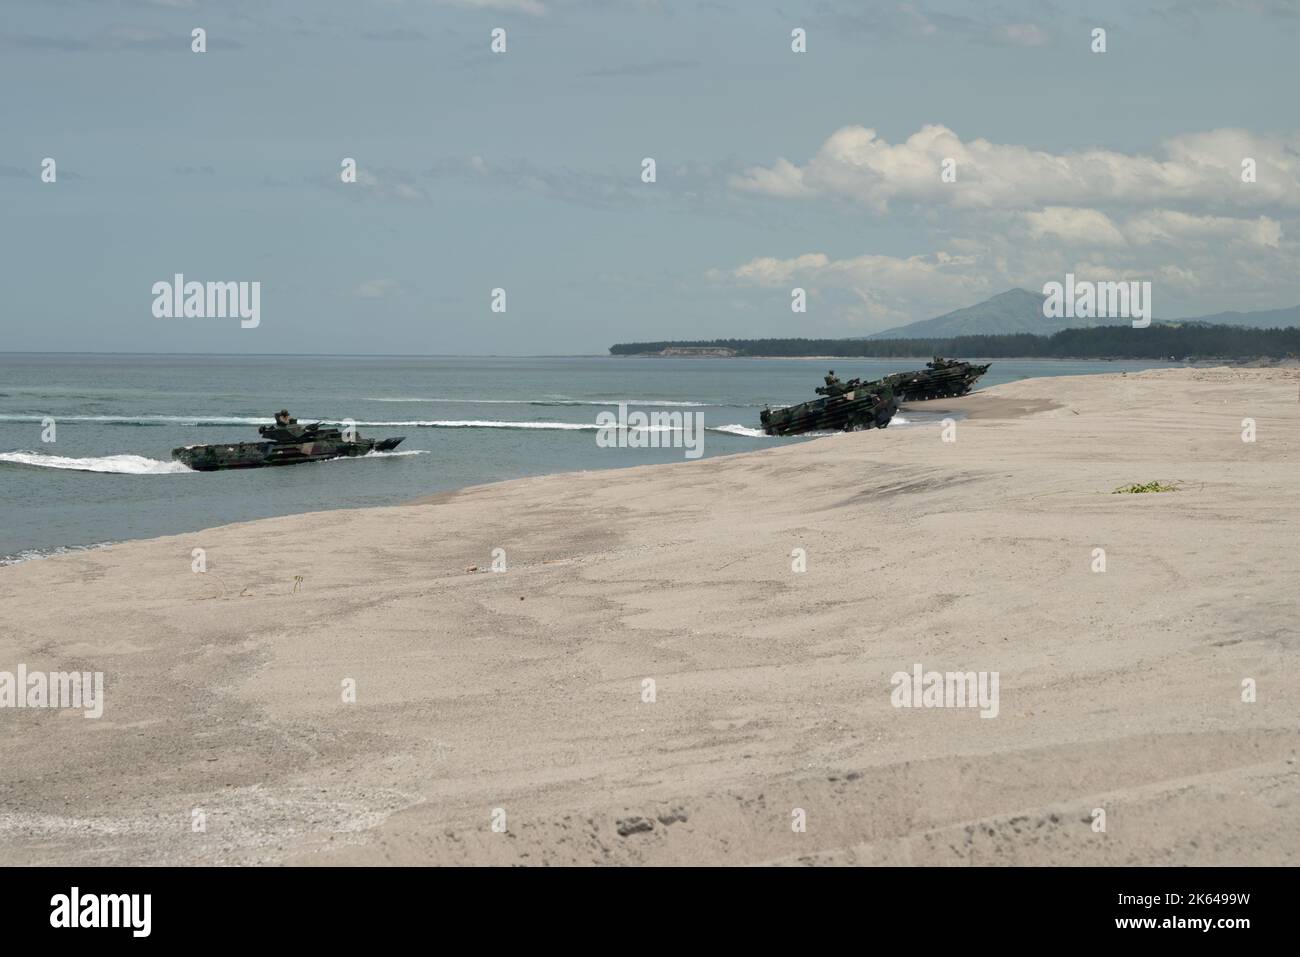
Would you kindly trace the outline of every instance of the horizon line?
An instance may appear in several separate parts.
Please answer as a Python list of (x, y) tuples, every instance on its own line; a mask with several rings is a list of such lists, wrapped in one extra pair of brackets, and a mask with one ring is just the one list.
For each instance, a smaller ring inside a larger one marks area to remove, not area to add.
[(164, 357), (279, 358), (590, 358), (613, 358), (607, 354), (435, 354), (411, 353), (397, 354), (375, 353), (243, 353), (103, 351), (34, 350), (0, 350), (0, 356), (151, 356)]

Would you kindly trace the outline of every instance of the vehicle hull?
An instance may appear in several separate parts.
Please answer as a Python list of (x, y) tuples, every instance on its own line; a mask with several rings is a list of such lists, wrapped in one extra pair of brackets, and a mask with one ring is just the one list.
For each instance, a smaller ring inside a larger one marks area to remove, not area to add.
[(967, 395), (977, 380), (987, 372), (991, 364), (975, 365), (965, 362), (935, 359), (926, 370), (893, 374), (882, 380), (891, 387), (901, 402), (920, 401)]
[(404, 436), (380, 440), (359, 438), (353, 441), (346, 441), (323, 438), (291, 443), (266, 441), (210, 445), (197, 445), (173, 449), (172, 457), (195, 471), (214, 471), (283, 466), (346, 457), (361, 456), (373, 451), (391, 451), (403, 440)]
[(886, 428), (898, 407), (898, 401), (888, 388), (879, 391), (862, 389), (813, 400), (783, 409), (763, 410), (760, 416), (763, 429), (769, 435), (785, 436), (822, 431), (852, 431), (875, 428)]

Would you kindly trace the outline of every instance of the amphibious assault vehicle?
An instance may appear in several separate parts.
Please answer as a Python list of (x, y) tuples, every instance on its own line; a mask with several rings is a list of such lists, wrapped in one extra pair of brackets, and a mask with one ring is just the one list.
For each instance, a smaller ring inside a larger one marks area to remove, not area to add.
[(886, 427), (899, 406), (892, 388), (880, 382), (862, 383), (858, 378), (843, 384), (832, 372), (825, 377), (826, 385), (815, 390), (822, 398), (779, 409), (764, 409), (760, 414), (762, 427), (768, 435), (794, 435), (817, 431), (848, 431)]
[(850, 430), (886, 427), (898, 408), (899, 403), (965, 395), (990, 366), (936, 357), (922, 370), (891, 374), (881, 380), (864, 382), (858, 377), (842, 383), (832, 371), (825, 377), (825, 385), (814, 390), (823, 398), (776, 410), (763, 409), (760, 416), (763, 429), (768, 435), (792, 435), (815, 431)]
[(893, 374), (885, 377), (883, 381), (893, 389), (900, 402), (925, 400), (964, 395), (968, 393), (979, 378), (987, 372), (991, 364), (977, 365), (958, 360), (949, 360), (936, 356), (927, 366), (925, 370)]
[(364, 439), (357, 435), (346, 436), (339, 429), (322, 427), (320, 423), (301, 425), (285, 411), (276, 414), (274, 425), (258, 427), (264, 441), (216, 445), (195, 445), (172, 449), (172, 457), (195, 471), (209, 471), (277, 466), (344, 457), (363, 455), (372, 451), (390, 451), (403, 441), (404, 436), (385, 439)]

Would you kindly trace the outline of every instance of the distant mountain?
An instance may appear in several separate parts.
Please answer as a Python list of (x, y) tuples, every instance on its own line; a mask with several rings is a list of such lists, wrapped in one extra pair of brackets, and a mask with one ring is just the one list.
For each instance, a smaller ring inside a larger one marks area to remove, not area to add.
[(1186, 319), (1162, 321), (1172, 324), (1200, 323), (1253, 328), (1283, 328), (1300, 326), (1300, 305), (1289, 308), (1243, 312), (1232, 311)]
[(1022, 333), (1049, 335), (1064, 329), (1090, 327), (1101, 325), (1128, 324), (1131, 320), (1079, 319), (1046, 319), (1043, 314), (1044, 295), (1014, 287), (983, 302), (930, 319), (892, 328), (870, 335), (869, 339), (916, 338), (943, 338), (966, 335), (996, 335)]
[[(1023, 333), (1047, 336), (1064, 329), (1129, 324), (1129, 319), (1046, 319), (1043, 314), (1044, 295), (1015, 287), (976, 305), (963, 308), (938, 317), (884, 330), (870, 335), (867, 339), (944, 338), (966, 335), (999, 335)], [(1229, 325), (1248, 328), (1279, 328), (1300, 326), (1300, 305), (1291, 308), (1246, 312), (1227, 312), (1185, 319), (1156, 321), (1180, 324), (1199, 323)]]

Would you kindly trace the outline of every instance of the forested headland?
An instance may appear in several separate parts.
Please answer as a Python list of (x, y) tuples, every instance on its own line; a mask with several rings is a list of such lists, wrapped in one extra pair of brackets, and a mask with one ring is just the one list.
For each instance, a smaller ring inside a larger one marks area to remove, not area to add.
[(1140, 329), (1122, 325), (1062, 330), (1047, 337), (1028, 334), (977, 335), (921, 339), (817, 339), (799, 338), (731, 339), (618, 343), (610, 347), (610, 355), (725, 355), (741, 357), (791, 357), (814, 356), (859, 357), (906, 357), (935, 355), (998, 358), (1211, 359), (1285, 358), (1300, 355), (1300, 328), (1258, 329), (1216, 325), (1153, 325)]

